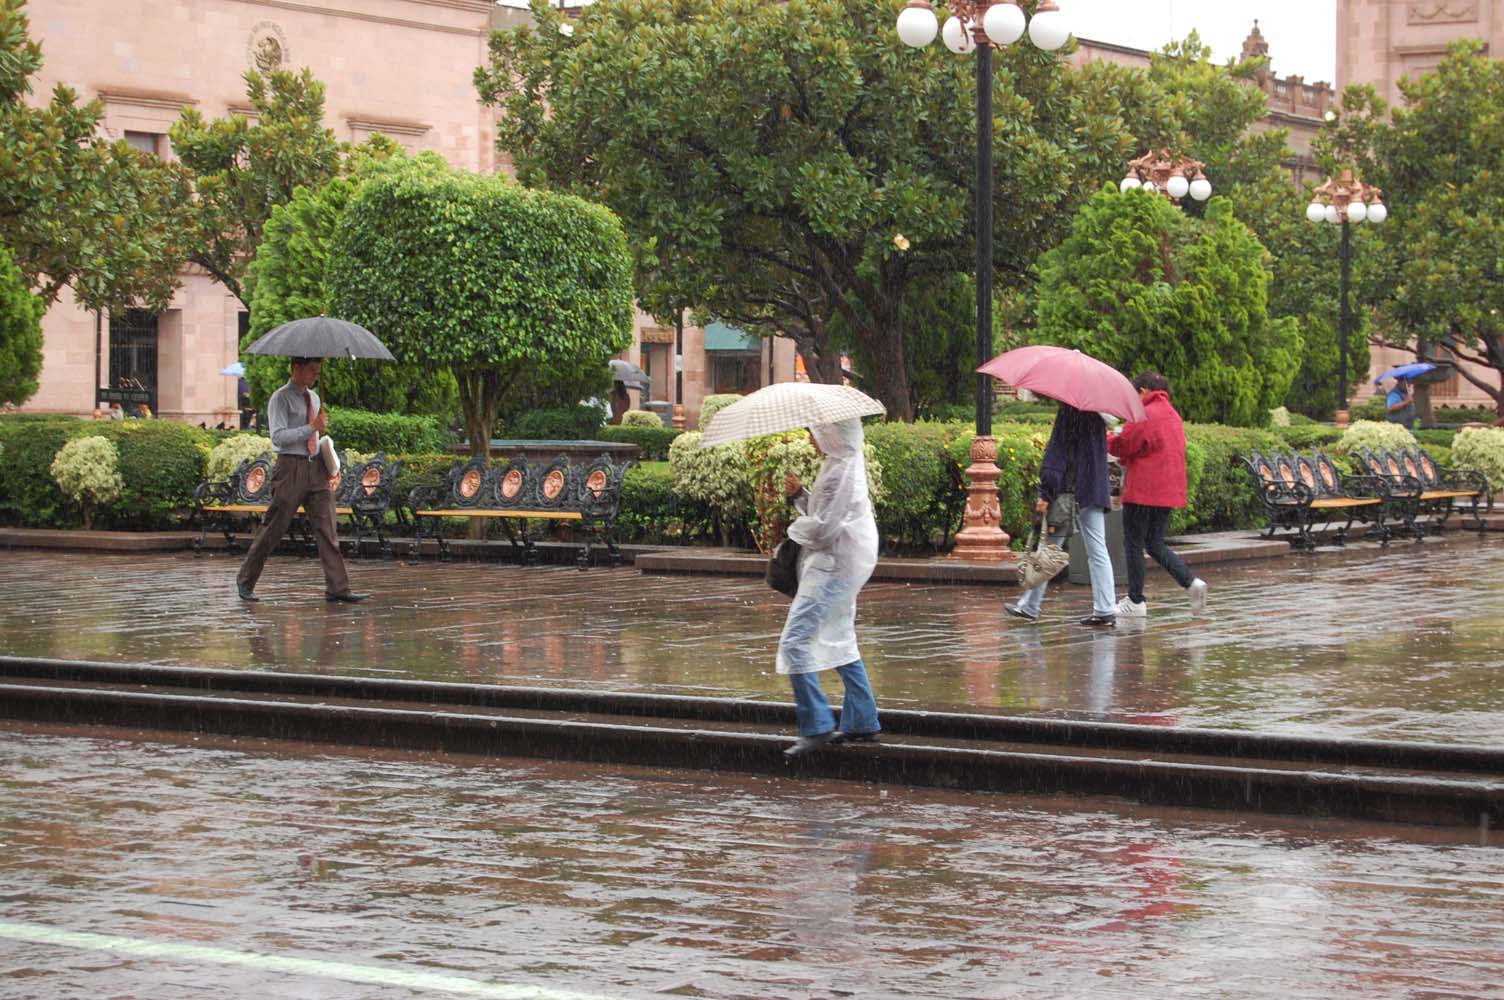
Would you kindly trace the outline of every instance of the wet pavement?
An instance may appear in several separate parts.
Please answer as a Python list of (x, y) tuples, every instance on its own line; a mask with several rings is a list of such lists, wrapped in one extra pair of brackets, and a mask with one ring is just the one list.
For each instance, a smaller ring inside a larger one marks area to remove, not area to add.
[[(1156, 567), (1149, 574), (1150, 619), (1101, 634), (1072, 624), (1090, 609), (1088, 588), (1060, 585), (1046, 598), (1044, 622), (1032, 627), (1000, 612), (1015, 587), (879, 582), (865, 588), (859, 606), (859, 637), (881, 703), (892, 707), (974, 710), (1307, 735), (1404, 739), (1498, 746), (1504, 734), (1504, 544), (1465, 532), (1419, 545), (1402, 541), (1385, 550), (1366, 543), (1282, 559), (1208, 567), (1212, 616), (1192, 620), (1182, 594)], [(353, 585), (375, 595), (364, 606), (325, 605), (316, 562), (295, 557), (273, 559), (258, 589), (262, 603), (246, 606), (233, 595), (234, 558), (181, 555), (108, 555), (12, 551), (0, 554), (0, 653), (32, 656), (727, 696), (788, 700), (786, 683), (771, 667), (786, 602), (755, 579), (696, 576), (644, 576), (635, 570), (470, 563), (350, 562)]]
[(619, 1000), (648, 997), (785, 998), (1141, 998), (1145, 997), (1504, 998), (1504, 851), (1420, 829), (1099, 806), (1093, 803), (527, 761), (311, 752), (282, 745), (200, 739), (141, 743), (109, 730), (81, 737), (14, 725), (0, 740), (0, 998), (318, 998), (330, 1000), (460, 996)]

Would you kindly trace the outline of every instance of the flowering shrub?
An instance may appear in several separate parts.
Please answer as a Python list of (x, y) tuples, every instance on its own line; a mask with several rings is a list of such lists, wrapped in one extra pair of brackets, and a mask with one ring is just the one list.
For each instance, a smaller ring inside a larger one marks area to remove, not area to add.
[(1269, 426), (1276, 428), (1291, 427), (1291, 416), (1290, 412), (1284, 405), (1273, 408), (1270, 412), (1270, 419)]
[(1483, 473), (1489, 482), (1491, 490), (1497, 491), (1504, 487), (1504, 428), (1463, 428), (1454, 439), (1452, 446), (1451, 461), (1459, 468), (1473, 469)]
[(1417, 445), (1415, 437), (1405, 426), (1396, 423), (1360, 420), (1351, 424), (1333, 449), (1342, 455), (1353, 456), (1364, 450), (1395, 449), (1414, 449)]
[(629, 427), (638, 427), (662, 429), (663, 425), (662, 419), (655, 413), (645, 410), (629, 410), (623, 414), (620, 426)]
[(697, 431), (689, 431), (676, 437), (669, 449), (669, 461), (674, 477), (675, 489), (682, 496), (705, 505), (718, 514), (723, 544), (727, 540), (729, 524), (748, 519), (754, 511), (752, 490), (748, 481), (746, 456), (742, 443), (738, 442), (704, 449), (698, 448), (702, 435)]
[[(755, 515), (754, 537), (761, 551), (768, 552), (784, 537), (785, 529), (795, 514), (786, 502), (783, 490), (785, 474), (793, 472), (808, 489), (815, 481), (823, 464), (823, 458), (817, 453), (804, 430), (755, 438), (744, 443), (748, 483), (752, 491)], [(867, 441), (864, 445), (864, 457), (870, 500), (876, 509), (884, 499), (882, 468), (872, 443)]]
[(206, 478), (210, 480), (223, 480), (230, 476), (242, 461), (254, 459), (264, 452), (276, 453), (270, 438), (254, 434), (237, 434), (226, 438), (213, 447), (208, 458), (206, 473)]
[(88, 436), (71, 440), (59, 450), (50, 467), (50, 473), (64, 494), (81, 505), (85, 530), (92, 528), (94, 507), (98, 504), (108, 504), (120, 498), (126, 486), (119, 470), (119, 455), (115, 444), (100, 436)]

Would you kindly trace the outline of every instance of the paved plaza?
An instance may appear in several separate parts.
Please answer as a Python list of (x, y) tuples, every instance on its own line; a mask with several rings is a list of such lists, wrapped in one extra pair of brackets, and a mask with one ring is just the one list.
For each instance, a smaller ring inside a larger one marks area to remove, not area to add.
[[(543, 1000), (919, 998), (1220, 997), (1504, 998), (1504, 849), (1480, 845), (1479, 831), (1140, 807), (1114, 800), (1032, 797), (608, 765), (337, 749), (214, 736), (0, 725), (0, 1000), (106, 997), (362, 1000), (456, 996)], [(1011, 587), (876, 583), (863, 592), (858, 631), (883, 705), (1497, 746), (1504, 737), (1504, 545), (1461, 536), (1209, 567), (1213, 616), (1194, 621), (1166, 578), (1150, 574), (1150, 620), (1095, 634), (1072, 624), (1089, 606), (1088, 588), (1061, 586), (1036, 627), (1000, 614)], [(361, 607), (325, 606), (315, 562), (275, 558), (249, 607), (233, 595), (233, 557), (0, 553), (0, 654), (788, 700), (771, 658), (786, 602), (757, 580), (483, 563), (351, 563), (354, 586), (375, 595)]]
[[(1205, 568), (1211, 587), (1211, 617), (1192, 620), (1182, 593), (1156, 567), (1149, 574), (1150, 619), (1101, 634), (1073, 624), (1090, 609), (1088, 587), (1060, 585), (1046, 598), (1044, 622), (1033, 627), (1004, 616), (1000, 605), (1018, 592), (1012, 586), (870, 583), (860, 598), (858, 634), (880, 701), (888, 707), (974, 710), (1310, 735), (1385, 738), (1497, 745), (1504, 735), (1504, 541), (1456, 532), (1442, 540), (1371, 545)], [(0, 554), (0, 653), (30, 656), (715, 695), (790, 700), (786, 680), (773, 672), (773, 656), (787, 601), (753, 578), (644, 575), (635, 570), (472, 563), (352, 561), (352, 585), (375, 595), (360, 607), (325, 606), (316, 562), (291, 556), (271, 560), (254, 605), (241, 604), (233, 591), (233, 556), (67, 554), (17, 551)]]

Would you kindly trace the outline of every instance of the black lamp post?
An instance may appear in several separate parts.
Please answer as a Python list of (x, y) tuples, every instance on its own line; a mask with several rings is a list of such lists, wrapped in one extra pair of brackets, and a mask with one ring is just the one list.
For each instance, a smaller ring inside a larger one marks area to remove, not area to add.
[[(1020, 40), (1027, 28), (1031, 43), (1050, 52), (1066, 44), (1070, 33), (1054, 0), (1040, 0), (1029, 19), (1015, 0), (950, 0), (948, 20), (940, 28), (929, 0), (911, 0), (899, 16), (895, 27), (900, 40), (912, 47), (924, 47), (939, 33), (948, 49), (961, 55), (976, 51), (976, 346), (978, 367), (992, 358), (993, 195), (992, 172), (992, 50)], [(997, 561), (1007, 558), (1009, 537), (1001, 530), (996, 467), (996, 443), (991, 434), (992, 378), (978, 373), (976, 393), (976, 428), (967, 475), (970, 480), (964, 523), (952, 556), (959, 559)]]
[(1382, 202), (1380, 189), (1356, 179), (1351, 169), (1345, 169), (1339, 177), (1327, 181), (1313, 191), (1313, 199), (1306, 209), (1306, 218), (1313, 223), (1340, 224), (1342, 231), (1339, 253), (1340, 272), (1339, 345), (1339, 402), (1335, 423), (1339, 428), (1348, 425), (1348, 352), (1351, 318), (1349, 303), (1351, 256), (1350, 223), (1382, 223), (1387, 217), (1387, 208)]

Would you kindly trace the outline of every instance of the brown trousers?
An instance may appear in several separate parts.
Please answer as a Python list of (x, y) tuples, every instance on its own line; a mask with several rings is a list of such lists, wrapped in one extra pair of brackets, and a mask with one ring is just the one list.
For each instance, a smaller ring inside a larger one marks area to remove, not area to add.
[(325, 578), (326, 593), (344, 593), (350, 589), (348, 575), (338, 546), (333, 499), (320, 463), (299, 456), (279, 455), (273, 471), (273, 498), (237, 576), (237, 582), (241, 587), (253, 588), (262, 573), (266, 560), (286, 533), (300, 506), (304, 508), (316, 543)]

